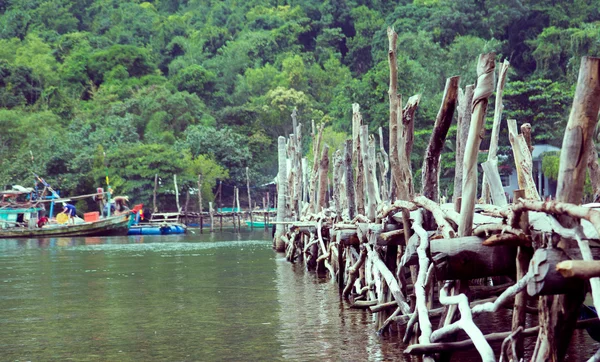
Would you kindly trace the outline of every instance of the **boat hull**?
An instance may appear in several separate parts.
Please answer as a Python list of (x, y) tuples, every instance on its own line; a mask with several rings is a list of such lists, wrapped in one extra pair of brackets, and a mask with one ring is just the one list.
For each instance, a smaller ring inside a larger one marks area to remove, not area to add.
[(129, 215), (125, 214), (95, 221), (80, 224), (70, 225), (46, 226), (42, 228), (14, 228), (0, 229), (0, 238), (39, 238), (58, 237), (97, 236), (120, 236), (127, 235), (129, 228)]
[(165, 226), (161, 225), (136, 225), (131, 227), (128, 232), (128, 235), (164, 235), (185, 234), (186, 230), (185, 226), (178, 224), (170, 224)]

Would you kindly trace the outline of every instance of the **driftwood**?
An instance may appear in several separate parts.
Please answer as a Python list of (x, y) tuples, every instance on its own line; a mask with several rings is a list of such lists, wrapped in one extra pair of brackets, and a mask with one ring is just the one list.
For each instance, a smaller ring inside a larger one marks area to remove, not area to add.
[(471, 107), (474, 91), (474, 85), (467, 85), (464, 94), (459, 88), (458, 107), (457, 105), (458, 117), (455, 150), (455, 168), (454, 187), (453, 198), (456, 209), (460, 207), (460, 202), (458, 202), (462, 194), (463, 170), (462, 163), (463, 165), (464, 157), (465, 145), (467, 141), (472, 111)]
[[(286, 182), (287, 166), (285, 150), (286, 142), (285, 137), (281, 136), (278, 139), (278, 164), (279, 166), (277, 188), (278, 188), (277, 203), (278, 201), (277, 210), (277, 222), (283, 222), (286, 214), (286, 194), (287, 184)], [(280, 252), (285, 251), (285, 244), (282, 240), (281, 237), (285, 231), (284, 224), (276, 224), (276, 231), (274, 237), (274, 241), (275, 249)]]
[(365, 215), (365, 190), (364, 169), (363, 160), (361, 156), (363, 147), (369, 147), (361, 143), (360, 132), (360, 127), (362, 124), (362, 117), (360, 113), (360, 108), (358, 104), (354, 103), (352, 106), (353, 116), (352, 120), (353, 132), (353, 145), (354, 149), (353, 154), (353, 159), (357, 162), (355, 186), (355, 200), (358, 214)]
[(458, 75), (447, 79), (441, 105), (437, 115), (428, 146), (423, 160), (422, 173), (422, 183), (421, 193), (426, 197), (436, 202), (438, 201), (439, 191), (440, 156), (445, 142), (447, 133), (450, 127), (456, 107), (457, 101), (460, 78)]
[(473, 218), (473, 211), (475, 203), (477, 191), (477, 158), (479, 147), (484, 131), (483, 125), (489, 97), (493, 91), (495, 60), (495, 53), (489, 53), (480, 55), (477, 67), (477, 75), (478, 77), (473, 99), (473, 110), (468, 137), (465, 147), (465, 152), (463, 170), (463, 185), (461, 207), (461, 215), (458, 232), (460, 236), (469, 236), (471, 233)]
[(533, 174), (533, 163), (531, 153), (523, 134), (518, 134), (516, 120), (509, 118), (508, 123), (509, 138), (512, 148), (517, 172), (519, 187), (525, 191), (526, 198), (534, 200), (540, 200)]
[[(503, 61), (498, 70), (498, 78), (496, 92), (494, 115), (487, 161), (489, 163), (497, 163), (497, 155), (500, 127), (503, 109), (502, 97), (507, 75), (507, 72), (510, 65), (507, 59)], [(482, 198), (484, 202), (488, 202), (491, 190), (493, 192), (496, 186), (488, 184), (489, 175), (488, 177), (488, 171), (484, 169), (484, 175), (482, 189)], [(501, 185), (499, 190), (502, 190)]]
[(588, 279), (596, 277), (600, 277), (600, 261), (567, 260), (559, 262), (556, 266), (556, 270), (565, 278), (577, 278)]
[(318, 175), (318, 180), (319, 180), (317, 192), (316, 212), (318, 213), (321, 209), (327, 207), (327, 201), (326, 197), (328, 176), (329, 162), (328, 154), (329, 150), (329, 146), (324, 143), (319, 164)]
[[(557, 191), (557, 200), (563, 202), (579, 203), (583, 195), (583, 187), (585, 179), (588, 144), (595, 128), (600, 107), (600, 58), (582, 57), (578, 80), (572, 107), (566, 129), (561, 152)], [(579, 293), (550, 297), (543, 297), (541, 302), (540, 325), (540, 334), (531, 361), (540, 361), (548, 359), (560, 360), (564, 357), (577, 317), (578, 310), (583, 298), (583, 291)], [(561, 217), (562, 226), (570, 227), (574, 221), (565, 217)]]

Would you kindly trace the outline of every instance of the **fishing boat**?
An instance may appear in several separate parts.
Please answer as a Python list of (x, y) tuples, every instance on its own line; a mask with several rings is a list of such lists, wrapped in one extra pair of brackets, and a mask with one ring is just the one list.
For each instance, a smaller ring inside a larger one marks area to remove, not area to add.
[(153, 213), (147, 223), (140, 223), (138, 218), (136, 218), (136, 222), (131, 226), (128, 232), (128, 235), (163, 235), (182, 234), (186, 233), (187, 229), (186, 225), (180, 222), (179, 217), (181, 213)]
[[(60, 223), (55, 220), (49, 220), (44, 224), (38, 223), (46, 211), (42, 200), (37, 198), (33, 189), (17, 187), (13, 190), (0, 191), (0, 238), (40, 238), (64, 236), (104, 236), (127, 235), (130, 224), (133, 220), (132, 213), (128, 212), (108, 217), (100, 218), (98, 212), (85, 214), (84, 219), (76, 218), (73, 223), (67, 222)], [(67, 202), (71, 199), (53, 199), (52, 202)]]

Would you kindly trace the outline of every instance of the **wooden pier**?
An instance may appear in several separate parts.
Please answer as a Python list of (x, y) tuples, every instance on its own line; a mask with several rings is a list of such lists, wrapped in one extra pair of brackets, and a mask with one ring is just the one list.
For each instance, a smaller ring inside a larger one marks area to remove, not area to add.
[[(600, 311), (600, 261), (595, 260), (600, 239), (600, 211), (582, 205), (586, 167), (598, 169), (598, 158), (592, 136), (597, 124), (600, 105), (600, 59), (587, 57), (582, 59), (577, 87), (563, 142), (556, 200), (542, 201), (536, 189), (532, 173), (531, 144), (531, 126), (523, 123), (520, 134), (515, 120), (507, 121), (521, 191), (514, 192), (512, 205), (508, 203), (501, 186), (496, 157), (502, 109), (502, 93), (509, 64), (505, 60), (499, 68), (499, 83), (495, 86), (496, 58), (493, 53), (479, 56), (476, 84), (460, 89), (458, 77), (449, 78), (423, 162), (421, 189), (415, 191), (410, 163), (415, 113), (421, 96), (411, 97), (404, 105), (397, 91), (396, 34), (389, 28), (390, 89), (389, 149), (384, 149), (383, 132), (379, 129), (379, 151), (362, 118), (359, 105), (353, 105), (352, 138), (329, 160), (328, 145), (322, 143), (323, 127), (312, 127), (314, 161), (311, 168), (302, 160), (300, 127), (292, 114), (294, 134), (279, 138), (278, 206), (274, 248), (285, 254), (288, 261), (322, 273), (339, 285), (340, 294), (354, 307), (367, 309), (375, 314), (378, 332), (400, 331), (407, 346), (405, 353), (420, 356), (427, 361), (446, 360), (454, 350), (474, 348), (483, 361), (519, 361), (523, 356), (523, 338), (537, 338), (531, 361), (559, 361), (564, 359), (573, 330), (583, 325), (598, 324), (597, 318), (578, 324), (577, 317), (587, 288), (591, 291), (595, 308)], [(451, 203), (441, 202), (439, 190), (440, 157), (451, 122), (457, 117), (455, 200)], [(496, 92), (491, 144), (482, 187), (478, 186), (477, 161), (489, 99)], [(473, 320), (474, 315), (496, 312), (500, 308), (512, 309), (512, 329), (484, 335)], [(468, 338), (457, 342), (456, 335), (462, 329)], [(333, 180), (332, 193), (326, 192), (330, 174)], [(501, 348), (492, 349), (490, 342), (503, 341)], [(591, 360), (600, 360), (600, 351)]]

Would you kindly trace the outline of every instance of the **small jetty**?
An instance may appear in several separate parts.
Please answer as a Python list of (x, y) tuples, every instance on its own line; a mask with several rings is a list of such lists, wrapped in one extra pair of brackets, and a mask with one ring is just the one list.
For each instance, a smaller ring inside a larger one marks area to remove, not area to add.
[[(453, 351), (471, 349), (485, 361), (521, 361), (524, 356), (524, 338), (530, 338), (532, 349), (528, 354), (532, 361), (563, 361), (574, 329), (600, 325), (597, 317), (582, 321), (577, 321), (586, 293), (590, 290), (595, 308), (600, 308), (600, 264), (598, 260), (600, 235), (600, 211), (593, 205), (582, 205), (586, 175), (589, 170), (593, 191), (600, 190), (598, 155), (593, 142), (600, 106), (600, 58), (583, 57), (574, 99), (564, 135), (556, 195), (554, 200), (541, 200), (532, 164), (531, 125), (526, 123), (517, 128), (517, 120), (506, 120), (520, 189), (506, 197), (498, 170), (497, 150), (502, 120), (502, 95), (509, 63), (506, 59), (498, 65), (495, 54), (481, 54), (478, 60), (476, 84), (460, 88), (460, 76), (447, 79), (443, 97), (420, 172), (420, 190), (415, 189), (410, 159), (412, 148), (414, 117), (421, 95), (410, 97), (404, 104), (397, 90), (396, 33), (388, 28), (390, 77), (389, 90), (389, 142), (386, 150), (382, 128), (373, 136), (363, 122), (358, 103), (352, 106), (352, 138), (330, 156), (329, 146), (322, 142), (323, 126), (312, 126), (313, 165), (303, 160), (301, 127), (296, 112), (291, 115), (294, 133), (278, 139), (277, 219), (273, 245), (291, 263), (299, 263), (338, 284), (340, 293), (353, 307), (366, 309), (373, 313), (378, 333), (396, 332), (403, 340), (406, 354), (419, 356), (426, 361), (447, 360)], [(457, 151), (453, 202), (447, 203), (439, 192), (440, 159), (453, 118), (457, 123), (456, 139), (453, 143)], [(511, 310), (507, 322), (512, 328), (484, 334), (474, 320), (477, 315), (496, 312), (501, 309)], [(479, 147), (483, 137), (491, 137), (487, 160), (481, 164), (484, 174), (481, 186), (478, 176)], [(484, 125), (489, 99), (495, 94), (492, 133), (486, 136)], [(600, 361), (600, 350), (589, 360)]]

